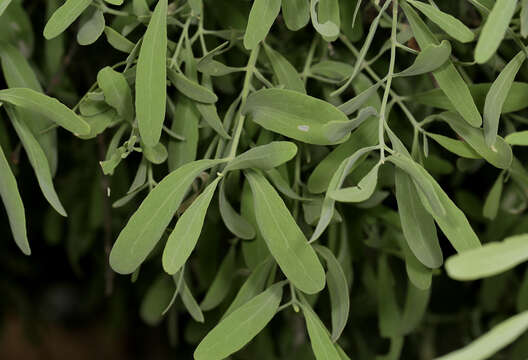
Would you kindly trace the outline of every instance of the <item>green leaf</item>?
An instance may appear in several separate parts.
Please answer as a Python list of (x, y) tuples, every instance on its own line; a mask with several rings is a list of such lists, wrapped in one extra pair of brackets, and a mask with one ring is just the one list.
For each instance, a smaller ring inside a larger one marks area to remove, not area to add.
[(263, 176), (253, 172), (245, 173), (251, 187), (254, 199), (255, 213), (259, 229), (271, 253), (288, 279), (298, 288), (302, 291), (309, 294), (317, 293), (323, 289), (325, 284), (325, 274), (314, 250), (308, 243), (304, 235), (296, 223), (283, 201), (273, 188)]
[(504, 173), (501, 172), (491, 189), (489, 193), (486, 198), (483, 208), (483, 216), (491, 220), (495, 219), (497, 215), (499, 208), (502, 192), (504, 180)]
[(30, 130), (17, 116), (13, 108), (6, 107), (6, 110), (25, 150), (32, 167), (33, 168), (42, 192), (47, 200), (57, 212), (63, 216), (67, 216), (66, 212), (63, 207), (54, 188), (50, 166), (43, 150), (36, 139), (32, 134)]
[(151, 326), (157, 325), (162, 319), (164, 310), (171, 300), (172, 295), (174, 291), (174, 284), (171, 278), (167, 275), (161, 274), (151, 285), (142, 301), (140, 308), (140, 316), (144, 322)]
[[(216, 189), (217, 185), (222, 178), (218, 177), (210, 184), (206, 188), (192, 203), (178, 220), (174, 229), (171, 233), (168, 239), (163, 252), (162, 262), (164, 270), (171, 275), (176, 273), (185, 263), (191, 254), (195, 247), (201, 232), (206, 214), (210, 203)], [(198, 163), (199, 161), (189, 164), (189, 165)], [(182, 168), (189, 166), (185, 164)], [(172, 173), (177, 173), (179, 169)]]
[(509, 134), (505, 137), (505, 141), (509, 144), (511, 145), (515, 145), (528, 146), (528, 131), (518, 131), (520, 132), (516, 132)]
[(465, 142), (463, 141), (450, 138), (443, 135), (431, 133), (427, 133), (427, 136), (433, 138), (436, 142), (449, 151), (461, 157), (471, 159), (480, 159), (481, 157), (476, 151)]
[(305, 301), (301, 306), (305, 320), (313, 352), (317, 360), (340, 359), (340, 356), (329, 335), (327, 330), (317, 315)]
[(12, 88), (0, 90), (0, 100), (21, 108), (30, 110), (41, 114), (59, 125), (75, 134), (82, 135), (88, 135), (90, 132), (90, 126), (81, 118), (66, 106), (55, 99), (35, 91), (28, 88)]
[(322, 126), (321, 130), (324, 136), (331, 141), (337, 141), (344, 138), (348, 138), (351, 132), (353, 131), (363, 123), (369, 119), (374, 116), (378, 116), (377, 112), (374, 108), (369, 106), (360, 110), (356, 118), (352, 119), (348, 121), (331, 121), (326, 124)]
[(271, 63), (274, 72), (277, 78), (279, 85), (283, 85), (287, 89), (293, 90), (302, 93), (306, 93), (305, 87), (303, 82), (296, 70), (290, 62), (283, 56), (278, 52), (274, 50), (270, 47), (264, 43), (264, 48), (267, 55)]
[(430, 288), (425, 289), (421, 289), (415, 286), (411, 283), (408, 283), (407, 288), (407, 293), (401, 323), (401, 335), (406, 335), (412, 333), (420, 324), (427, 309), (431, 292)]
[(254, 169), (269, 170), (289, 161), (297, 154), (297, 147), (293, 142), (283, 141), (274, 141), (268, 144), (254, 147), (239, 155), (229, 162), (223, 172), (250, 168)]
[(219, 198), (219, 206), (220, 214), (224, 223), (229, 230), (236, 236), (241, 239), (249, 240), (254, 238), (256, 234), (255, 230), (251, 224), (242, 216), (235, 211), (229, 202), (226, 196), (225, 191), (225, 182), (222, 182), (220, 189)]
[(279, 13), (281, 6), (281, 0), (255, 0), (251, 8), (243, 41), (245, 49), (254, 49), (261, 41), (265, 39), (270, 29)]
[(167, 0), (159, 0), (153, 13), (143, 39), (137, 63), (136, 78), (136, 111), (140, 134), (144, 143), (151, 147), (158, 143), (161, 133), (165, 115), (166, 99), (166, 64), (167, 30), (166, 20), (167, 16)]
[(199, 360), (222, 360), (240, 349), (255, 337), (271, 320), (274, 316), (279, 306), (282, 296), (282, 284), (279, 283), (272, 286), (237, 309), (215, 326), (200, 343), (194, 353), (194, 359)]
[(378, 82), (357, 95), (353, 98), (338, 106), (338, 109), (342, 111), (345, 115), (349, 115), (360, 109), (362, 106), (364, 104), (374, 95), (382, 83)]
[(204, 317), (202, 311), (199, 306), (192, 294), (187, 284), (184, 279), (182, 286), (181, 294), (180, 294), (182, 302), (189, 313), (195, 321), (202, 323), (204, 322)]
[(316, 7), (320, 0), (311, 0), (310, 11), (313, 28), (314, 27), (318, 33), (322, 35), (326, 39), (331, 39), (336, 38), (339, 34), (339, 25), (331, 20), (330, 19), (323, 22), (318, 20), (318, 15), (316, 11)]
[(526, 58), (525, 52), (521, 51), (507, 64), (497, 77), (491, 86), (486, 96), (483, 115), (484, 122), (483, 122), (485, 141), (488, 146), (493, 146), (496, 140), (498, 131), (500, 115), (501, 115), (502, 109), (517, 73)]
[(77, 34), (77, 42), (81, 45), (89, 45), (93, 43), (100, 37), (103, 32), (105, 28), (105, 19), (102, 10), (96, 10), (90, 19), (83, 24), (80, 28)]
[(304, 0), (282, 0), (281, 5), (282, 11), (282, 15), (287, 28), (292, 31), (296, 31), (302, 28), (309, 22), (310, 18), (310, 10), (308, 1)]
[[(520, 82), (513, 82), (501, 110), (502, 114), (519, 111), (527, 107), (528, 105), (528, 83)], [(422, 104), (447, 110), (456, 110), (450, 101), (441, 89), (434, 89), (428, 91), (416, 94), (411, 97), (413, 101)], [(471, 84), (469, 87), (471, 94), (474, 99), (478, 109), (481, 110), (484, 108), (485, 100), (492, 83)]]
[(347, 63), (330, 60), (323, 60), (319, 62), (314, 64), (310, 68), (310, 72), (311, 74), (320, 76), (335, 80), (339, 80), (340, 81), (352, 75), (354, 68), (353, 66)]
[(528, 235), (525, 234), (509, 237), (500, 242), (492, 242), (484, 244), (483, 246), (463, 253), (452, 256), (446, 261), (446, 271), (451, 278), (462, 281), (466, 281), (479, 279), (496, 275), (511, 269), (519, 264), (528, 260)]
[(245, 282), (240, 288), (235, 298), (225, 312), (222, 318), (226, 317), (263, 291), (271, 269), (274, 263), (268, 259), (257, 265)]
[(0, 196), (6, 210), (10, 226), (15, 242), (22, 252), (27, 255), (31, 254), (30, 246), (29, 246), (26, 229), (26, 221), (24, 207), (19, 192), (15, 177), (14, 176), (1, 146), (0, 147)]
[[(340, 13), (339, 0), (319, 0), (318, 7), (318, 17), (317, 15), (318, 22), (325, 24), (329, 22), (336, 25), (339, 30), (340, 26), (340, 20), (341, 22)], [(323, 36), (324, 40), (328, 42), (336, 41), (338, 34), (331, 36)]]
[(127, 121), (132, 122), (134, 118), (134, 109), (131, 90), (125, 77), (123, 74), (114, 70), (110, 67), (105, 67), (99, 71), (97, 75), (97, 82), (103, 93), (105, 98), (105, 102), (114, 108), (121, 117)]
[(0, 15), (1, 17), (8, 6), (9, 6), (12, 0), (2, 0), (0, 3)]
[(326, 247), (319, 245), (314, 245), (315, 250), (325, 259), (328, 268), (327, 275), (327, 280), (331, 303), (332, 335), (332, 341), (335, 342), (339, 338), (347, 323), (349, 314), (350, 302), (348, 290), (349, 288), (344, 272), (339, 262), (332, 252)]
[(202, 116), (203, 120), (220, 135), (225, 139), (229, 139), (231, 138), (225, 129), (218, 115), (216, 106), (212, 104), (207, 104), (195, 103), (196, 108)]
[(433, 44), (427, 46), (420, 52), (411, 66), (400, 72), (393, 75), (396, 77), (415, 76), (431, 72), (439, 68), (450, 58), (451, 52), (451, 45), (447, 40), (443, 40), (439, 45)]
[(329, 140), (323, 133), (322, 128), (324, 125), (332, 121), (339, 121), (348, 122), (347, 117), (334, 106), (322, 100), (290, 90), (276, 89), (264, 89), (253, 93), (249, 96), (245, 105), (242, 111), (245, 114), (250, 114), (255, 122), (266, 129), (303, 142), (319, 145), (329, 145), (339, 143), (345, 141), (347, 137), (334, 141)]
[(528, 0), (522, 0), (521, 4), (520, 21), (521, 32), (521, 36), (525, 38), (528, 36)]
[(106, 26), (104, 30), (108, 43), (114, 48), (122, 52), (131, 53), (135, 46), (135, 44), (109, 26)]
[(410, 248), (405, 238), (398, 236), (397, 239), (403, 252), (405, 263), (406, 272), (411, 283), (416, 287), (423, 290), (431, 288), (432, 278), (432, 270), (424, 265), (414, 254)]
[(438, 115), (439, 117), (447, 122), (454, 131), (463, 139), (479, 154), (488, 162), (494, 166), (501, 169), (506, 169), (510, 167), (513, 157), (511, 147), (498, 135), (493, 146), (490, 148), (486, 143), (483, 131), (480, 129), (469, 126), (462, 120), (458, 114), (450, 112), (445, 112)]
[(171, 82), (176, 88), (180, 92), (184, 95), (196, 101), (209, 104), (214, 103), (218, 100), (217, 96), (210, 90), (196, 82), (189, 79), (183, 74), (172, 69), (168, 69), (168, 76)]
[(401, 313), (396, 300), (395, 287), (393, 275), (385, 255), (378, 258), (378, 273), (377, 290), (378, 288), (377, 298), (381, 300), (378, 303), (378, 324), (381, 336), (388, 338), (398, 336), (400, 332), (401, 317)]
[(437, 25), (451, 37), (463, 43), (474, 41), (474, 35), (472, 31), (456, 18), (443, 12), (436, 7), (419, 1), (409, 0), (407, 2), (414, 6), (416, 8), (430, 20)]
[(421, 202), (416, 189), (410, 177), (400, 169), (395, 169), (395, 178), (396, 198), (398, 206), (398, 210), (404, 236), (409, 248), (419, 261), (431, 268), (438, 268), (443, 262), (443, 258), (441, 249), (438, 241), (435, 224), (433, 218), (425, 209)]
[(344, 202), (349, 202), (353, 203), (365, 201), (371, 197), (375, 190), (377, 185), (379, 165), (375, 165), (358, 183), (356, 186), (343, 188), (335, 190), (329, 191), (329, 196), (333, 199), (337, 201)]
[(436, 360), (482, 360), (487, 359), (500, 350), (514, 341), (523, 333), (528, 329), (528, 312), (524, 312), (513, 316), (497, 325), (479, 338), (463, 348), (443, 356), (436, 358)]
[(143, 262), (159, 240), (176, 212), (193, 181), (201, 172), (213, 166), (224, 162), (224, 160), (208, 160), (204, 159), (184, 165), (169, 174), (152, 190), (129, 220), (121, 232), (110, 253), (110, 266), (117, 272), (121, 274), (131, 274)]
[(43, 33), (44, 37), (49, 40), (59, 35), (67, 29), (82, 13), (92, 2), (92, 0), (67, 0), (63, 5), (56, 10), (46, 24)]
[(229, 292), (232, 281), (235, 271), (235, 246), (231, 246), (230, 250), (224, 258), (217, 272), (215, 277), (199, 307), (204, 311), (212, 310), (222, 302)]
[(494, 5), (482, 28), (475, 50), (475, 61), (480, 64), (488, 61), (498, 48), (504, 37), (517, 6), (517, 0), (497, 0)]
[(146, 159), (152, 163), (155, 164), (160, 164), (166, 161), (168, 157), (168, 152), (165, 146), (160, 142), (155, 145), (156, 146), (150, 147), (143, 144), (142, 147), (143, 153)]
[(171, 139), (168, 145), (168, 160), (169, 170), (173, 171), (183, 165), (196, 159), (199, 134), (199, 123), (200, 115), (189, 99), (185, 97), (179, 97), (175, 106), (169, 98), (169, 112), (172, 117), (171, 131), (175, 133), (180, 134), (185, 138), (182, 141)]
[[(482, 118), (476, 107), (468, 87), (456, 69), (452, 62), (448, 60), (438, 69), (432, 73), (439, 86), (448, 98), (454, 107), (470, 125), (478, 127), (482, 122)], [(414, 10), (407, 3), (402, 3), (401, 6), (405, 13), (417, 41), (421, 48), (425, 48), (430, 45), (438, 45), (438, 40)]]

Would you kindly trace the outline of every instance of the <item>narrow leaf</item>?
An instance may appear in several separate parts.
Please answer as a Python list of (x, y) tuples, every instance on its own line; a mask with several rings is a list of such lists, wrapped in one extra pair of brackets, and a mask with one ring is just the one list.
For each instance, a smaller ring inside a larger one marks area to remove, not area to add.
[(225, 191), (225, 182), (222, 182), (220, 189), (219, 198), (219, 206), (220, 214), (224, 223), (229, 230), (236, 236), (242, 239), (249, 240), (254, 238), (256, 234), (255, 230), (251, 224), (242, 216), (235, 211), (229, 202), (226, 196)]
[(77, 42), (81, 45), (89, 45), (93, 43), (100, 37), (103, 32), (105, 28), (105, 19), (102, 10), (96, 10), (90, 19), (83, 24), (80, 28), (77, 34)]
[(183, 74), (174, 70), (169, 69), (168, 76), (171, 82), (176, 88), (180, 92), (184, 95), (196, 101), (204, 103), (215, 103), (218, 99), (216, 95), (212, 91), (196, 82), (189, 79)]
[(92, 0), (68, 0), (56, 10), (46, 24), (43, 33), (45, 38), (49, 40), (59, 35), (71, 25), (92, 2)]
[(340, 356), (329, 335), (327, 330), (319, 318), (307, 303), (303, 303), (301, 306), (304, 315), (312, 349), (316, 359), (319, 360), (340, 359)]
[(245, 49), (254, 49), (261, 41), (265, 39), (270, 29), (279, 13), (281, 5), (281, 0), (254, 0), (250, 13), (243, 41)]
[(229, 292), (235, 270), (235, 247), (232, 246), (224, 258), (219, 268), (213, 281), (199, 307), (204, 311), (212, 310), (221, 303)]
[(132, 122), (134, 117), (134, 109), (131, 90), (124, 75), (114, 70), (110, 67), (105, 67), (98, 72), (97, 79), (98, 84), (104, 95), (106, 103), (113, 107), (121, 117), (127, 121)]
[(427, 46), (420, 52), (411, 66), (402, 71), (393, 75), (396, 77), (415, 76), (431, 72), (437, 69), (445, 63), (450, 58), (451, 52), (451, 45), (447, 40), (443, 40), (439, 45), (433, 44)]
[(270, 170), (292, 159), (297, 154), (297, 147), (294, 143), (286, 141), (275, 141), (268, 144), (255, 147), (239, 155), (229, 162), (225, 168), (224, 172), (236, 170), (252, 168), (253, 169)]

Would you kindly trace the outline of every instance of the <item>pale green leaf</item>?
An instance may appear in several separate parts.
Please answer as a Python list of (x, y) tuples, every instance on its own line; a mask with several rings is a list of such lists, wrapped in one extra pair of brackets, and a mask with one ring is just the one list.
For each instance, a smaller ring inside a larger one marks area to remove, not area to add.
[(225, 129), (218, 115), (217, 109), (215, 105), (209, 104), (195, 103), (196, 108), (201, 115), (204, 121), (220, 135), (225, 139), (229, 139), (231, 138)]
[(254, 0), (250, 13), (243, 41), (245, 49), (254, 49), (261, 41), (265, 39), (270, 29), (279, 13), (281, 6), (281, 0)]
[(162, 319), (164, 310), (171, 300), (172, 295), (174, 291), (174, 284), (172, 280), (169, 276), (162, 274), (155, 280), (149, 288), (140, 306), (140, 315), (143, 321), (149, 325), (154, 326), (158, 324)]
[(196, 101), (204, 103), (215, 103), (218, 99), (216, 95), (212, 91), (196, 82), (187, 78), (183, 73), (170, 69), (168, 71), (168, 76), (171, 82), (176, 88), (180, 92), (184, 95)]
[(281, 5), (282, 11), (282, 15), (284, 19), (286, 26), (289, 30), (296, 31), (302, 28), (309, 22), (310, 18), (310, 10), (308, 1), (304, 0), (282, 0)]
[(504, 173), (501, 172), (497, 179), (493, 185), (485, 200), (483, 208), (483, 216), (491, 220), (495, 219), (497, 215), (499, 208), (502, 192), (504, 180)]
[(236, 170), (252, 168), (253, 169), (270, 170), (292, 159), (297, 153), (297, 147), (294, 143), (286, 141), (275, 141), (268, 144), (259, 146), (252, 148), (237, 156), (226, 165), (224, 172)]
[(181, 294), (180, 294), (182, 302), (189, 313), (195, 321), (202, 323), (204, 322), (204, 317), (202, 311), (199, 306), (192, 294), (187, 284), (184, 279), (182, 286)]
[(278, 52), (274, 50), (270, 47), (264, 43), (264, 48), (267, 55), (271, 63), (274, 72), (277, 78), (279, 85), (284, 85), (285, 88), (303, 93), (306, 93), (303, 82), (296, 70), (290, 62), (282, 55)]
[(97, 77), (97, 81), (99, 86), (103, 92), (106, 103), (113, 107), (121, 117), (127, 121), (132, 122), (134, 117), (134, 109), (131, 90), (124, 75), (114, 70), (110, 67), (105, 67), (99, 71)]
[(450, 58), (451, 52), (451, 45), (447, 40), (443, 40), (439, 45), (433, 44), (429, 45), (422, 50), (418, 55), (411, 66), (402, 71), (393, 75), (396, 77), (415, 76), (431, 72), (437, 69), (445, 63)]
[(235, 271), (235, 246), (231, 246), (231, 247), (221, 264), (212, 283), (209, 287), (204, 299), (201, 301), (200, 308), (204, 311), (211, 310), (218, 306), (224, 299), (227, 295), (230, 289)]
[(91, 18), (86, 21), (80, 28), (77, 34), (77, 42), (81, 45), (89, 45), (93, 43), (100, 37), (103, 32), (105, 28), (105, 19), (102, 10), (96, 10), (93, 14)]
[(222, 182), (220, 189), (219, 196), (219, 206), (220, 214), (224, 223), (229, 230), (236, 236), (241, 239), (249, 240), (254, 238), (256, 234), (255, 230), (251, 224), (242, 216), (235, 211), (229, 202), (226, 196), (225, 191), (225, 182)]
[(505, 137), (505, 140), (508, 144), (513, 145), (528, 146), (528, 131), (521, 131), (509, 134)]
[(63, 5), (56, 10), (46, 24), (43, 33), (44, 37), (49, 40), (59, 35), (69, 27), (82, 13), (92, 2), (92, 0), (67, 0)]
[(131, 53), (135, 46), (135, 44), (109, 26), (106, 26), (104, 30), (108, 43), (114, 48), (122, 52)]
[(301, 306), (305, 320), (313, 352), (317, 360), (329, 360), (333, 359), (337, 360), (340, 359), (339, 354), (330, 337), (327, 330), (317, 315), (307, 303), (303, 303)]

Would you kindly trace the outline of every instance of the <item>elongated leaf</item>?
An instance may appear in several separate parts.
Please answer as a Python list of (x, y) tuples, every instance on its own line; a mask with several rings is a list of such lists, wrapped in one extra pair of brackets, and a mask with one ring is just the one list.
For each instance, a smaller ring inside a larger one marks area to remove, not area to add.
[(194, 353), (194, 359), (199, 360), (220, 360), (239, 350), (258, 334), (271, 320), (275, 314), (279, 306), (282, 296), (282, 284), (275, 284), (237, 309), (215, 326), (200, 343)]
[(172, 295), (174, 291), (174, 284), (172, 280), (169, 276), (162, 274), (152, 284), (148, 290), (140, 306), (140, 315), (143, 321), (152, 326), (157, 325), (162, 319), (163, 315), (163, 311), (167, 306), (171, 300)]
[(303, 303), (301, 306), (304, 315), (312, 349), (317, 360), (340, 359), (340, 356), (329, 335), (327, 330), (319, 318), (307, 303)]
[(18, 107), (34, 111), (42, 115), (55, 122), (59, 125), (75, 134), (84, 135), (88, 135), (90, 131), (90, 127), (83, 119), (78, 116), (71, 110), (57, 100), (35, 91), (28, 88), (12, 88), (8, 89), (0, 90), (0, 101), (4, 101)]
[(89, 45), (93, 43), (100, 37), (103, 32), (105, 28), (105, 21), (103, 13), (101, 10), (96, 10), (90, 19), (83, 24), (79, 30), (77, 34), (77, 42), (81, 45)]
[(106, 103), (113, 107), (121, 117), (128, 121), (133, 121), (134, 115), (134, 109), (131, 91), (124, 75), (116, 71), (109, 67), (105, 67), (98, 72), (97, 79), (98, 84), (104, 95)]
[(492, 148), (486, 145), (484, 134), (482, 130), (469, 126), (462, 120), (458, 114), (450, 112), (444, 112), (439, 115), (442, 119), (446, 121), (455, 132), (461, 137), (480, 155), (488, 162), (494, 166), (501, 169), (506, 169), (510, 167), (513, 157), (511, 147), (498, 135)]
[(483, 122), (485, 141), (488, 146), (493, 146), (496, 140), (499, 124), (499, 120), (502, 109), (517, 73), (526, 58), (525, 52), (521, 51), (508, 63), (500, 73), (491, 86), (489, 91), (486, 96), (486, 100), (484, 105)]
[[(514, 82), (511, 86), (501, 110), (502, 114), (519, 111), (527, 107), (528, 105), (528, 83), (520, 82)], [(429, 91), (423, 92), (412, 96), (413, 101), (426, 105), (448, 110), (455, 110), (455, 108), (441, 89), (434, 89)], [(483, 110), (487, 94), (492, 84), (492, 83), (471, 84), (469, 87), (471, 94), (474, 99), (478, 109)]]
[(255, 230), (251, 224), (242, 216), (235, 211), (229, 202), (226, 196), (225, 191), (225, 182), (223, 182), (220, 189), (219, 198), (219, 208), (221, 216), (223, 221), (226, 226), (233, 234), (242, 239), (249, 240), (254, 238), (256, 234)]
[(279, 85), (284, 85), (285, 88), (303, 93), (306, 93), (303, 82), (296, 70), (290, 62), (283, 56), (278, 52), (274, 50), (265, 44), (264, 48), (267, 55), (270, 60), (273, 70), (277, 78)]
[(400, 332), (401, 317), (401, 313), (396, 300), (394, 278), (389, 264), (385, 255), (378, 259), (378, 268), (377, 293), (378, 299), (383, 299), (383, 301), (378, 301), (378, 326), (382, 336), (388, 338), (398, 336)]
[(117, 272), (121, 274), (131, 274), (142, 263), (159, 240), (182, 201), (193, 181), (201, 172), (215, 165), (222, 163), (225, 160), (208, 160), (204, 159), (187, 164), (170, 173), (152, 190), (129, 220), (127, 224), (123, 229), (113, 247), (110, 256), (110, 265)]
[(504, 37), (514, 13), (517, 5), (517, 0), (497, 0), (494, 5), (482, 28), (475, 50), (475, 59), (477, 63), (484, 63), (488, 61), (498, 48)]
[(200, 308), (205, 311), (212, 310), (222, 302), (229, 291), (235, 269), (235, 248), (233, 245), (227, 254), (224, 258), (213, 281), (208, 290), (205, 297), (201, 303)]
[(218, 99), (216, 95), (210, 90), (196, 82), (189, 79), (183, 74), (174, 70), (169, 69), (168, 76), (171, 82), (176, 88), (179, 91), (184, 95), (194, 100), (204, 103), (215, 103)]
[(505, 347), (514, 341), (523, 333), (528, 329), (528, 312), (524, 312), (511, 317), (497, 325), (485, 334), (465, 347), (443, 356), (437, 358), (434, 360), (482, 360), (487, 359), (501, 349)]
[(526, 38), (528, 35), (528, 4), (527, 0), (522, 0), (521, 5), (520, 19), (521, 33), (522, 37)]
[[(456, 69), (452, 62), (448, 60), (438, 69), (432, 73), (439, 86), (448, 98), (454, 107), (470, 125), (478, 127), (482, 122), (482, 118), (476, 107), (468, 87)], [(401, 5), (410, 24), (414, 35), (421, 48), (425, 48), (430, 45), (438, 45), (438, 41), (434, 34), (429, 30), (424, 22), (412, 8), (407, 3), (402, 3)]]
[(317, 32), (327, 39), (333, 39), (337, 37), (339, 33), (339, 25), (331, 20), (319, 21), (317, 12), (316, 7), (320, 0), (310, 0), (310, 11), (312, 23), (313, 27), (315, 28)]
[(7, 112), (27, 154), (29, 160), (33, 168), (42, 192), (47, 200), (57, 212), (63, 216), (67, 216), (66, 212), (59, 199), (53, 184), (51, 169), (45, 154), (38, 142), (32, 134), (29, 128), (21, 121), (17, 117), (13, 108), (6, 108)]
[(505, 139), (506, 142), (511, 145), (515, 145), (528, 146), (528, 131), (520, 131), (518, 132), (512, 133), (506, 136)]
[(302, 28), (309, 22), (310, 18), (310, 10), (308, 1), (304, 0), (282, 0), (281, 5), (282, 13), (286, 26), (289, 30), (296, 31)]
[(322, 126), (321, 130), (322, 130), (324, 136), (331, 141), (338, 141), (344, 138), (348, 138), (350, 132), (354, 131), (358, 127), (366, 121), (372, 117), (378, 115), (377, 111), (372, 107), (368, 107), (361, 109), (356, 118), (350, 120), (345, 122), (343, 121), (333, 121), (329, 122)]
[(263, 176), (253, 172), (246, 172), (246, 176), (249, 182), (254, 198), (255, 213), (259, 229), (271, 253), (284, 273), (293, 284), (302, 291), (309, 294), (316, 293), (323, 289), (325, 282), (325, 274), (314, 250), (308, 243), (283, 201)]
[(449, 42), (444, 40), (438, 45), (432, 44), (427, 46), (420, 52), (411, 66), (398, 73), (394, 74), (395, 77), (400, 77), (420, 75), (434, 71), (444, 64), (450, 57), (451, 53), (451, 46)]
[(200, 115), (189, 99), (183, 97), (179, 97), (175, 106), (169, 99), (169, 112), (172, 117), (171, 131), (175, 133), (180, 134), (185, 138), (182, 141), (171, 139), (168, 146), (168, 160), (169, 170), (172, 171), (183, 165), (196, 159), (198, 143), (199, 131), (198, 127)]
[(342, 111), (345, 115), (349, 115), (361, 108), (363, 104), (365, 104), (373, 95), (377, 90), (381, 84), (378, 82), (357, 95), (353, 98), (342, 104), (338, 106), (338, 109)]
[(429, 289), (431, 287), (432, 279), (432, 270), (424, 265), (414, 254), (410, 248), (405, 238), (397, 237), (404, 256), (406, 272), (411, 283), (416, 287), (423, 290)]
[(327, 275), (327, 280), (332, 308), (331, 307), (332, 330), (332, 341), (335, 342), (340, 336), (345, 327), (348, 320), (350, 301), (348, 291), (349, 287), (343, 270), (339, 262), (331, 251), (326, 247), (319, 245), (315, 245), (314, 247), (319, 254), (325, 259), (328, 268)]
[(21, 199), (16, 181), (8, 162), (4, 154), (2, 147), (0, 145), (0, 196), (6, 210), (12, 234), (16, 244), (25, 255), (30, 255), (31, 253), (26, 230), (26, 222), (24, 206)]
[(267, 170), (272, 169), (292, 159), (297, 154), (297, 147), (294, 143), (286, 141), (275, 141), (268, 144), (255, 147), (239, 155), (228, 163), (224, 171), (230, 171), (250, 168), (255, 169)]
[(324, 125), (332, 121), (340, 121), (349, 122), (344, 114), (332, 105), (326, 102), (313, 97), (290, 90), (274, 89), (266, 89), (255, 92), (249, 96), (246, 104), (242, 111), (246, 114), (250, 114), (255, 122), (266, 129), (307, 143), (321, 145), (327, 145), (339, 143), (345, 141), (348, 137), (332, 141), (327, 138), (321, 130)]
[(166, 64), (167, 30), (166, 22), (167, 14), (167, 0), (159, 0), (153, 13), (143, 39), (137, 63), (136, 78), (136, 111), (140, 134), (144, 143), (149, 146), (154, 146), (159, 140), (161, 133), (165, 115), (166, 99)]
[(356, 186), (338, 189), (339, 190), (333, 190), (329, 192), (329, 196), (333, 199), (337, 201), (344, 202), (351, 202), (353, 203), (365, 201), (371, 197), (375, 190), (377, 185), (379, 165), (376, 165), (362, 178)]
[(441, 11), (437, 7), (418, 1), (411, 0), (407, 2), (416, 8), (449, 35), (459, 41), (464, 43), (473, 41), (474, 35), (472, 31), (464, 25), (461, 21), (454, 17)]
[(224, 318), (256, 296), (263, 291), (267, 279), (272, 267), (273, 262), (268, 259), (261, 263), (252, 271), (250, 275), (244, 283), (240, 288), (235, 298), (229, 307), (224, 314), (223, 317)]
[(113, 47), (118, 50), (127, 53), (131, 53), (135, 46), (135, 44), (109, 26), (106, 26), (104, 30), (108, 43)]
[(209, 126), (210, 126), (221, 136), (226, 139), (232, 138), (227, 133), (218, 115), (215, 105), (209, 104), (202, 104), (196, 103), (195, 105), (198, 111)]
[(56, 10), (46, 24), (43, 33), (45, 38), (49, 40), (59, 35), (71, 25), (92, 2), (92, 0), (67, 0), (63, 5)]
[(443, 258), (437, 236), (436, 229), (433, 218), (425, 209), (422, 204), (412, 181), (402, 170), (396, 168), (395, 173), (396, 196), (402, 229), (407, 243), (415, 256), (425, 265), (431, 268), (437, 268), (442, 264)]
[(183, 283), (181, 293), (181, 299), (185, 307), (194, 320), (198, 322), (203, 323), (204, 321), (204, 317), (202, 311), (199, 306), (192, 294), (186, 282), (184, 280)]
[(3, 0), (0, 4), (0, 15), (1, 17), (7, 7), (9, 6), (12, 0)]
[(407, 293), (402, 317), (401, 328), (401, 334), (406, 335), (414, 331), (420, 323), (427, 309), (431, 292), (430, 288), (425, 289), (421, 289), (415, 286), (411, 283), (408, 283), (407, 288)]
[[(318, 5), (318, 14), (317, 18), (318, 22), (325, 24), (330, 23), (335, 24), (339, 30), (341, 24), (339, 0), (319, 0)], [(338, 35), (337, 34), (332, 36), (324, 36), (325, 41), (331, 42), (337, 39)]]
[(189, 208), (185, 211), (176, 224), (174, 229), (168, 239), (163, 253), (162, 262), (164, 270), (170, 274), (175, 274), (185, 263), (195, 247), (202, 229), (206, 213), (219, 181), (222, 178), (218, 177), (195, 199)]
[(270, 29), (279, 13), (281, 5), (281, 0), (254, 0), (249, 16), (243, 42), (246, 49), (254, 49), (261, 41), (265, 39)]
[(476, 151), (465, 142), (460, 140), (453, 139), (439, 134), (427, 133), (427, 136), (431, 137), (442, 146), (449, 151), (461, 157), (471, 159), (480, 159), (481, 157)]
[(496, 218), (499, 208), (500, 200), (502, 193), (504, 179), (504, 175), (505, 174), (501, 173), (495, 182), (486, 198), (483, 208), (483, 216), (487, 218), (492, 220)]
[(465, 281), (479, 279), (495, 275), (511, 269), (524, 261), (528, 260), (528, 235), (524, 234), (507, 238), (500, 242), (493, 242), (484, 244), (481, 248), (471, 250), (464, 253), (455, 255), (449, 258), (446, 262), (446, 269), (449, 276), (457, 280)]

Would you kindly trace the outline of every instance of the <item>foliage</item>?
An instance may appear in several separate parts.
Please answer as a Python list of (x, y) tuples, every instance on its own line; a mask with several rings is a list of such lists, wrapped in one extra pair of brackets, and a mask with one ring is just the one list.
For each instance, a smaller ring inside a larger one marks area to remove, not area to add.
[[(116, 300), (112, 316), (134, 323), (136, 312), (150, 326), (167, 323), (169, 341), (182, 357), (200, 360), (231, 359), (446, 359), (526, 358), (528, 346), (528, 276), (514, 267), (528, 260), (528, 224), (525, 213), (528, 202), (528, 173), (523, 164), (526, 160), (528, 92), (525, 39), (528, 35), (528, 1), (504, 0), (431, 1), (409, 0), (213, 0), (76, 0), (36, 2), (0, 0), (0, 58), (4, 84), (0, 92), (0, 193), (7, 215), (2, 219), (23, 254), (38, 256), (63, 241), (71, 267), (79, 278), (94, 277), (87, 287), (98, 304), (105, 294)], [(34, 205), (28, 171), (32, 168), (40, 189), (51, 208)], [(16, 301), (20, 284), (6, 276), (7, 303)], [(19, 268), (2, 260), (7, 273), (17, 274)], [(25, 266), (43, 271), (42, 264), (28, 259)], [(4, 244), (17, 259), (23, 255)], [(140, 304), (122, 299), (140, 297)]]

